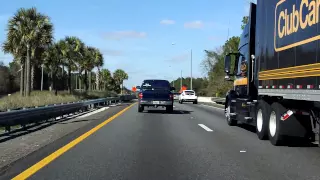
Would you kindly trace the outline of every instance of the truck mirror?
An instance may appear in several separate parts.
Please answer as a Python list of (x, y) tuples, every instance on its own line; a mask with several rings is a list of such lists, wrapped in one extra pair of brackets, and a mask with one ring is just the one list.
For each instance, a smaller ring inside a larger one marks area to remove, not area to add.
[(230, 55), (226, 55), (225, 58), (225, 69), (224, 70), (226, 74), (230, 74), (231, 59), (231, 56)]
[(175, 87), (171, 87), (170, 90), (172, 91), (176, 90)]

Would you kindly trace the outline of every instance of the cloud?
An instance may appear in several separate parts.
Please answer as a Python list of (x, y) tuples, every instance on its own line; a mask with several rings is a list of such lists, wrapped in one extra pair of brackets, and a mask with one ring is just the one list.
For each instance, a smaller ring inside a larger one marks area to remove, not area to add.
[(104, 55), (111, 56), (123, 56), (125, 53), (123, 51), (119, 50), (107, 49), (103, 49), (102, 52)]
[(136, 51), (145, 51), (149, 50), (149, 48), (142, 46), (135, 46), (134, 48), (133, 46), (131, 50)]
[(111, 32), (108, 32), (103, 35), (106, 39), (118, 40), (125, 39), (140, 38), (144, 38), (148, 35), (147, 34), (146, 32), (128, 31), (115, 31)]
[(165, 20), (161, 20), (160, 23), (160, 24), (167, 25), (171, 25), (175, 24), (175, 21), (173, 20), (167, 19), (163, 19)]
[(204, 27), (204, 23), (201, 21), (199, 20), (195, 20), (197, 21), (186, 22), (184, 25), (185, 28), (190, 29), (202, 29)]
[(190, 59), (190, 54), (189, 53), (185, 53), (183, 54), (182, 54), (175, 56), (168, 60), (166, 61), (177, 62), (178, 63), (186, 61)]

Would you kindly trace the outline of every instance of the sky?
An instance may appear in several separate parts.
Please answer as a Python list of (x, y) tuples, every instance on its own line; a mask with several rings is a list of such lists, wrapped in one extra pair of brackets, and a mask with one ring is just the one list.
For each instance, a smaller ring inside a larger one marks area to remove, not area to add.
[[(129, 79), (123, 83), (128, 87), (140, 85), (143, 80), (152, 78), (172, 80), (180, 77), (181, 71), (183, 77), (191, 77), (191, 49), (193, 58), (192, 69), (193, 77), (205, 77), (201, 63), (205, 56), (204, 50), (212, 50), (224, 44), (228, 37), (241, 35), (241, 20), (244, 15), (248, 15), (249, 7), (248, 0), (170, 0), (70, 0), (66, 1), (58, 0), (12, 0), (1, 2), (0, 10), (0, 43), (4, 43), (6, 36), (6, 30), (8, 19), (21, 7), (27, 8), (36, 7), (38, 11), (50, 17), (54, 27), (55, 42), (67, 36), (77, 36), (86, 44), (100, 49), (104, 56), (104, 67), (112, 72), (117, 69), (123, 69), (128, 73)], [(7, 64), (12, 60), (12, 55), (3, 53), (0, 49), (0, 60)]]

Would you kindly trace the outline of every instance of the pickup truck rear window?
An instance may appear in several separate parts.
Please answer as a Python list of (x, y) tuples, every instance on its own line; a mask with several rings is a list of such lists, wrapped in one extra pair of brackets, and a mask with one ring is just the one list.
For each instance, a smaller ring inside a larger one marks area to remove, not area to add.
[(170, 90), (170, 86), (171, 87), (169, 82), (168, 81), (160, 80), (147, 80), (149, 81), (145, 81), (143, 82), (141, 87), (143, 87), (141, 88), (147, 90), (158, 89), (163, 89)]
[(194, 94), (196, 92), (192, 91), (185, 91), (186, 94)]

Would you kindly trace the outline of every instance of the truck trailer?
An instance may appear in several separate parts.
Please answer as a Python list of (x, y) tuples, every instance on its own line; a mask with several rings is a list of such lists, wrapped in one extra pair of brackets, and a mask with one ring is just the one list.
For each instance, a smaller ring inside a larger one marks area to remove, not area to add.
[(320, 0), (257, 0), (257, 4), (250, 3), (250, 12), (248, 22), (241, 35), (238, 52), (231, 52), (225, 56), (225, 79), (228, 81), (233, 81), (233, 89), (229, 90), (226, 95), (225, 106), (225, 114), (228, 124), (231, 126), (241, 123), (249, 124), (255, 126), (258, 138), (262, 140), (269, 140), (274, 146), (283, 145), (289, 145), (292, 143), (312, 142), (318, 144), (319, 135), (320, 89), (320, 27)]

